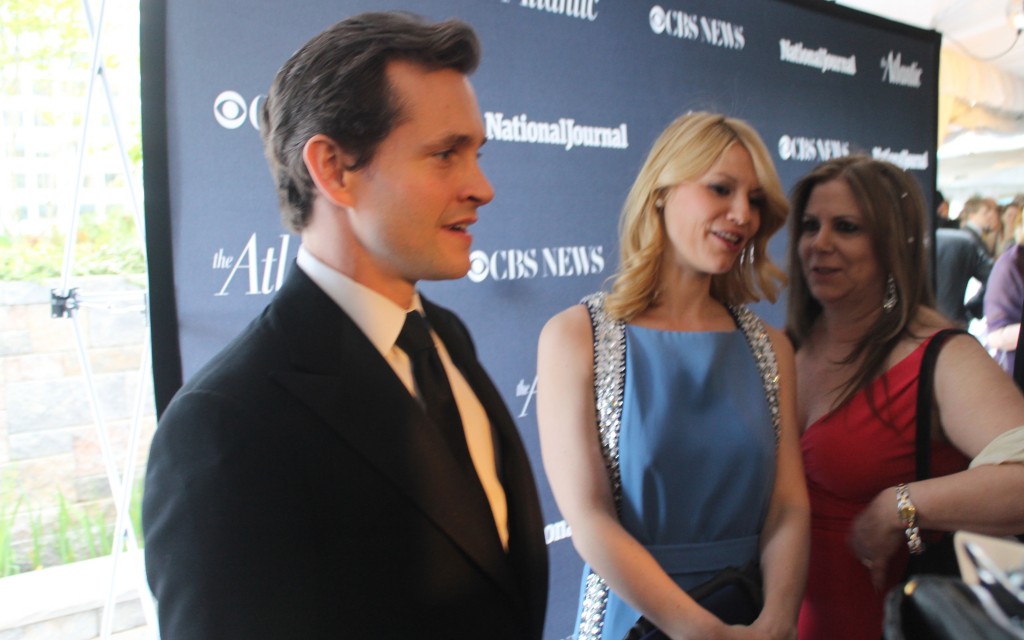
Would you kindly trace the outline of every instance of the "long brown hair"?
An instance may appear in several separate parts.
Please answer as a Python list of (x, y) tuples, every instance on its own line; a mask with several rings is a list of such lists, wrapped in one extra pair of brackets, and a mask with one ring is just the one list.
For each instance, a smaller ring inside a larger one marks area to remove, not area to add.
[(787, 332), (797, 348), (806, 340), (822, 311), (820, 303), (812, 297), (800, 263), (799, 244), (803, 229), (803, 217), (807, 203), (814, 188), (831, 180), (842, 180), (849, 188), (864, 219), (864, 228), (869, 236), (882, 273), (893, 278), (897, 294), (896, 307), (880, 315), (842, 364), (862, 362), (842, 385), (835, 407), (841, 405), (882, 371), (887, 357), (901, 339), (910, 334), (910, 325), (921, 307), (934, 307), (934, 296), (930, 283), (924, 198), (917, 181), (903, 170), (891, 163), (860, 155), (854, 155), (823, 162), (795, 184), (791, 192), (792, 214), (789, 237), (788, 260), (790, 287), (788, 297)]

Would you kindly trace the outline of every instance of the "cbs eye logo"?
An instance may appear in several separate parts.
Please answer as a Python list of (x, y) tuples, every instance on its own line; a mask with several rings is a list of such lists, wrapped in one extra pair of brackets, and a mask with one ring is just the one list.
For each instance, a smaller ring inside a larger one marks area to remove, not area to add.
[(669, 18), (665, 10), (661, 7), (656, 5), (650, 9), (649, 16), (650, 27), (655, 34), (661, 34), (670, 28)]
[(237, 129), (248, 120), (254, 129), (259, 130), (258, 114), (260, 101), (265, 97), (259, 94), (249, 104), (238, 92), (227, 90), (217, 95), (214, 101), (213, 113), (218, 124), (227, 129)]

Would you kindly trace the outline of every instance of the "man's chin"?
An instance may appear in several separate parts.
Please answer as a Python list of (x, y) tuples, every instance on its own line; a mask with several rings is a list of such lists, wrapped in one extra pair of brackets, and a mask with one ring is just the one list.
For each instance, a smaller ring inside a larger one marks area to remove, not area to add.
[(466, 264), (454, 266), (447, 268), (442, 268), (427, 276), (420, 278), (421, 280), (430, 281), (443, 281), (460, 279), (466, 276), (470, 269), (468, 262)]

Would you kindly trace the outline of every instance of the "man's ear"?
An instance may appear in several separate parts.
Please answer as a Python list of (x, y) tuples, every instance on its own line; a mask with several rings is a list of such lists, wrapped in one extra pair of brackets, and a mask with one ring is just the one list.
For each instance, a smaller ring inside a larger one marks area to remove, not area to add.
[(317, 134), (306, 141), (303, 150), (304, 163), (318, 191), (332, 203), (342, 206), (352, 206), (352, 197), (350, 180), (351, 172), (348, 168), (354, 160), (334, 140), (323, 134)]

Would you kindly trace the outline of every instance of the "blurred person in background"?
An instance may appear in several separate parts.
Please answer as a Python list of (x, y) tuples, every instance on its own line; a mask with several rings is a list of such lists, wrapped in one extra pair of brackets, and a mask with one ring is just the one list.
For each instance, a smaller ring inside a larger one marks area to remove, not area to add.
[(1023, 198), (1018, 197), (1004, 208), (1004, 224), (1008, 221), (1015, 221), (1015, 226), (1009, 227), (1013, 233), (1013, 241), (996, 260), (986, 285), (986, 292), (984, 300), (984, 313), (987, 326), (986, 343), (999, 363), (1009, 374), (1013, 375), (1018, 337), (1024, 305), (1024, 246), (1024, 225), (1020, 214)]
[[(972, 319), (983, 317), (984, 284), (988, 279), (994, 260), (992, 238), (1000, 223), (996, 204), (994, 200), (974, 196), (965, 203), (960, 216), (961, 229), (937, 229), (936, 234), (935, 250), (936, 278), (936, 297), (937, 309), (950, 320), (966, 329)], [(973, 278), (983, 286), (969, 301), (965, 300), (969, 282)]]
[(1000, 254), (1018, 243), (1017, 232), (1019, 226), (1021, 222), (1022, 212), (1022, 204), (1024, 204), (1024, 196), (1019, 195), (1001, 208), (1000, 217), (1001, 221), (1002, 237), (999, 249)]
[(937, 190), (935, 194), (936, 212), (936, 223), (935, 228), (959, 228), (959, 224), (956, 220), (949, 218), (949, 203), (945, 198), (943, 192)]

